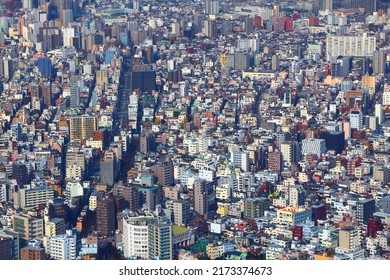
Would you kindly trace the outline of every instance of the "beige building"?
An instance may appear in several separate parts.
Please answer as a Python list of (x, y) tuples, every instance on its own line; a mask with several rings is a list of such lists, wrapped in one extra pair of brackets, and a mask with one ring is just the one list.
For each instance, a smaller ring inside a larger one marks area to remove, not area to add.
[(65, 234), (66, 230), (66, 227), (64, 219), (60, 218), (55, 218), (45, 222), (45, 236), (50, 237), (52, 237), (58, 235)]
[(19, 233), (21, 239), (28, 240), (33, 239), (42, 238), (44, 234), (44, 223), (43, 219), (29, 216), (19, 215), (14, 215), (13, 218), (13, 230)]
[(92, 138), (94, 133), (97, 129), (97, 117), (95, 116), (73, 116), (71, 117), (70, 118), (70, 140), (73, 141), (78, 141), (90, 139)]

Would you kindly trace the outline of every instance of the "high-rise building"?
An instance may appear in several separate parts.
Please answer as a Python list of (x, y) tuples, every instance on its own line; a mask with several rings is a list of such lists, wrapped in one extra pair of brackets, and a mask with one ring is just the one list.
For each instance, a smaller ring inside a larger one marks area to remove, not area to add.
[(292, 164), (297, 162), (298, 160), (299, 162), (299, 150), (298, 143), (294, 141), (287, 141), (281, 143), (280, 151), (281, 151), (283, 161), (289, 166)]
[(41, 247), (38, 245), (40, 244), (32, 243), (24, 247), (20, 250), (21, 260), (46, 260), (47, 256), (45, 250), (46, 249)]
[(277, 71), (279, 69), (280, 61), (279, 56), (277, 55), (273, 55), (272, 58), (272, 64), (271, 68), (273, 71)]
[(106, 184), (111, 187), (113, 187), (116, 179), (117, 177), (117, 159), (115, 153), (111, 152), (106, 152), (104, 156), (100, 162), (100, 183), (105, 184)]
[(322, 131), (320, 134), (320, 138), (325, 140), (325, 142), (327, 150), (334, 150), (337, 154), (341, 154), (345, 146), (344, 133), (343, 131)]
[(219, 0), (205, 0), (205, 13), (208, 14), (215, 15), (219, 14), (220, 5), (219, 4)]
[(306, 196), (302, 186), (296, 185), (289, 187), (288, 192), (289, 206), (292, 207), (298, 208), (299, 207), (304, 206)]
[(6, 238), (11, 240), (11, 256), (13, 260), (18, 260), (20, 255), (19, 253), (20, 249), (20, 235), (18, 232), (11, 230), (6, 230), (0, 229), (0, 239), (3, 238), (5, 239)]
[(276, 151), (268, 154), (268, 168), (271, 172), (275, 172), (279, 174), (282, 168), (282, 156), (280, 152)]
[(376, 48), (376, 36), (369, 36), (366, 32), (361, 35), (342, 36), (332, 35), (328, 35), (326, 39), (327, 60), (330, 61), (331, 58), (335, 58), (339, 56), (362, 56), (360, 57), (368, 56), (372, 56)]
[(171, 213), (171, 220), (173, 224), (180, 226), (186, 226), (188, 221), (190, 208), (190, 204), (188, 200), (168, 200), (166, 204)]
[(376, 104), (375, 105), (375, 117), (377, 117), (378, 121), (378, 123), (379, 125), (383, 123), (384, 119), (383, 107), (382, 104), (378, 103)]
[(14, 194), (14, 202), (16, 206), (25, 209), (37, 207), (40, 205), (44, 205), (49, 200), (53, 199), (54, 197), (54, 190), (50, 187), (45, 186), (41, 186), (39, 187), (32, 188), (28, 189), (24, 188), (19, 188), (19, 191)]
[(302, 154), (305, 155), (310, 154), (314, 154), (318, 156), (319, 159), (323, 153), (324, 154), (326, 151), (325, 139), (316, 139), (312, 138), (310, 139), (304, 139), (302, 142)]
[(237, 150), (235, 150), (231, 152), (231, 161), (235, 167), (238, 167), (244, 171), (249, 171), (250, 166), (249, 153)]
[(54, 218), (45, 222), (45, 236), (50, 237), (52, 237), (58, 235), (65, 234), (66, 230), (66, 227), (65, 220), (61, 218)]
[(53, 67), (50, 58), (45, 57), (42, 57), (38, 58), (38, 70), (41, 76), (43, 77), (50, 78), (52, 75)]
[(361, 247), (361, 234), (359, 229), (354, 227), (347, 227), (339, 230), (339, 245), (338, 247), (351, 250), (352, 249), (356, 249)]
[(22, 239), (22, 242), (25, 241), (33, 239), (42, 238), (44, 234), (44, 222), (42, 218), (38, 218), (29, 216), (19, 215), (14, 215), (13, 218), (13, 230), (18, 233), (20, 234), (20, 238)]
[(62, 235), (58, 235), (50, 238), (48, 242), (48, 255), (49, 253), (51, 259), (58, 260), (75, 260), (77, 257), (77, 245), (76, 234), (71, 231), (67, 231), (67, 233)]
[(97, 230), (98, 234), (102, 235), (103, 236), (112, 236), (115, 232), (115, 205), (113, 201), (113, 200), (108, 197), (102, 197), (98, 199), (96, 211), (96, 218)]
[(171, 158), (169, 157), (165, 157), (159, 161), (153, 166), (152, 165), (151, 169), (153, 172), (157, 179), (157, 184), (164, 186), (169, 186), (173, 184), (173, 180), (174, 176), (173, 171), (173, 163)]
[(80, 104), (80, 94), (79, 77), (75, 76), (76, 77), (72, 77), (70, 83), (70, 108), (77, 108)]
[(264, 197), (259, 197), (261, 198), (248, 198), (244, 200), (244, 216), (249, 219), (255, 219), (264, 216), (264, 211), (268, 210), (269, 205), (269, 201), (268, 199)]
[(172, 225), (167, 221), (157, 221), (155, 222), (149, 223), (148, 228), (148, 258), (152, 260), (173, 260), (173, 242)]
[(373, 73), (376, 75), (381, 75), (385, 74), (386, 68), (386, 52), (382, 50), (378, 50), (373, 52)]
[(193, 190), (194, 196), (193, 201), (194, 199), (194, 211), (200, 215), (204, 215), (207, 214), (208, 210), (207, 200), (206, 183), (204, 180), (196, 180), (194, 183)]
[(363, 115), (361, 111), (352, 111), (350, 114), (350, 119), (351, 129), (363, 130)]
[(71, 117), (70, 118), (70, 140), (72, 141), (76, 141), (87, 140), (93, 137), (95, 131), (97, 131), (97, 117), (95, 116), (73, 116)]
[(41, 82), (39, 85), (43, 101), (43, 103), (47, 108), (53, 105), (52, 102), (53, 102), (52, 93), (52, 87), (51, 82)]
[(3, 237), (0, 236), (0, 260), (12, 260), (12, 240), (11, 238)]
[(324, 10), (324, 11), (326, 10), (331, 11), (333, 8), (333, 0), (319, 0), (319, 8), (320, 10)]
[(368, 219), (372, 216), (375, 211), (375, 200), (373, 199), (363, 199), (365, 200), (361, 200), (357, 201), (356, 206), (356, 219), (360, 222), (364, 224), (367, 224)]
[(19, 186), (22, 186), (30, 183), (30, 178), (27, 166), (24, 163), (20, 162), (15, 162), (12, 166), (12, 171), (13, 177), (16, 181)]
[(148, 224), (156, 219), (154, 216), (143, 216), (131, 217), (127, 216), (123, 218), (123, 234), (124, 256), (127, 258), (133, 258), (148, 259), (148, 249), (149, 245), (148, 234)]

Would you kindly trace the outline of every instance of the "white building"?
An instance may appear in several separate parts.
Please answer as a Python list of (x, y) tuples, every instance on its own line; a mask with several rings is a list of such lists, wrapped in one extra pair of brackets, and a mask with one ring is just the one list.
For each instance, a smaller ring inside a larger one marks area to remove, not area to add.
[(361, 35), (349, 36), (344, 36), (328, 35), (326, 39), (327, 60), (340, 56), (373, 56), (373, 53), (376, 49), (376, 36), (368, 36), (366, 32)]
[(76, 247), (76, 235), (71, 231), (67, 231), (67, 233), (62, 235), (55, 236), (50, 238), (48, 244), (48, 253), (52, 259), (59, 260), (75, 260), (77, 256)]
[(363, 130), (363, 115), (361, 111), (352, 111), (350, 114), (350, 125), (351, 129)]
[(137, 217), (123, 217), (123, 234), (124, 254), (126, 258), (135, 258), (148, 259), (148, 224), (156, 219), (152, 216), (141, 216)]
[(326, 151), (325, 140), (323, 139), (304, 139), (302, 142), (302, 153), (305, 155), (310, 154), (314, 154), (318, 156), (319, 159), (323, 153), (324, 154)]

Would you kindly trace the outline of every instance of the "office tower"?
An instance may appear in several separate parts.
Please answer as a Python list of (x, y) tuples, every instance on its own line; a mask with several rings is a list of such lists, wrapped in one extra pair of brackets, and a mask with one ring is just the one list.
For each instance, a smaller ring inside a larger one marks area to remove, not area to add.
[(386, 52), (382, 50), (378, 50), (373, 52), (373, 73), (376, 75), (381, 75), (385, 74), (386, 68)]
[(153, 166), (152, 165), (151, 169), (153, 172), (157, 179), (157, 184), (164, 186), (169, 186), (173, 184), (173, 163), (170, 157), (165, 157), (159, 161)]
[(52, 106), (53, 101), (52, 98), (52, 87), (51, 82), (44, 82), (42, 80), (39, 86), (43, 101), (43, 103), (47, 109), (48, 108), (51, 106)]
[(50, 238), (48, 242), (48, 254), (50, 255), (50, 259), (59, 260), (75, 260), (77, 257), (77, 243), (76, 234), (71, 231), (67, 231), (67, 233), (62, 235), (55, 236)]
[(341, 57), (336, 60), (336, 63), (331, 63), (331, 75), (335, 77), (345, 77), (349, 76), (352, 65), (352, 61), (350, 57)]
[(277, 71), (279, 69), (280, 61), (279, 56), (277, 55), (273, 55), (272, 58), (272, 64), (271, 68), (273, 71)]
[(32, 244), (28, 244), (25, 248), (24, 246), (20, 251), (21, 260), (46, 260), (47, 258), (46, 251), (45, 253), (45, 248), (40, 247), (39, 244), (34, 243), (30, 243)]
[(350, 114), (350, 119), (351, 129), (363, 130), (363, 115), (361, 111), (352, 111)]
[(325, 140), (323, 139), (316, 139), (312, 138), (310, 139), (304, 139), (302, 142), (302, 154), (305, 155), (310, 154), (314, 154), (318, 156), (319, 159), (326, 151), (326, 147)]
[(343, 131), (322, 131), (320, 134), (320, 138), (325, 140), (325, 142), (327, 150), (334, 150), (337, 154), (341, 154), (345, 146), (344, 133)]
[(347, 227), (339, 230), (339, 245), (338, 247), (351, 250), (352, 249), (356, 249), (361, 247), (361, 235), (360, 230), (354, 227)]
[(361, 200), (357, 201), (356, 206), (356, 219), (360, 222), (364, 224), (367, 224), (368, 219), (372, 216), (375, 211), (375, 200), (373, 199), (363, 199), (365, 200)]
[(208, 14), (215, 15), (219, 14), (219, 8), (220, 10), (219, 4), (219, 0), (205, 0), (205, 13)]
[(216, 20), (205, 20), (204, 25), (204, 34), (208, 37), (212, 38), (216, 38), (217, 36), (217, 24)]
[(11, 238), (3, 237), (0, 236), (0, 261), (3, 260), (12, 260), (12, 240)]
[(67, 26), (68, 24), (73, 22), (74, 20), (74, 11), (70, 9), (66, 9), (68, 10), (63, 10), (62, 13), (62, 20), (63, 26)]
[[(1, 68), (0, 71), (2, 71), (2, 73), (0, 73), (0, 76), (3, 76), (6, 82), (12, 79), (14, 70), (13, 67), (12, 62), (14, 61), (10, 58), (3, 58), (1, 62), (2, 65), (0, 65)], [(0, 58), (1, 60), (1, 56)]]
[(336, 58), (339, 56), (363, 56), (372, 56), (376, 48), (376, 36), (369, 36), (366, 32), (361, 35), (342, 36), (332, 35), (328, 35), (326, 39), (327, 60), (329, 61), (332, 58)]
[(29, 184), (31, 180), (30, 179), (29, 173), (26, 164), (25, 164), (21, 162), (15, 162), (12, 166), (12, 171), (13, 177), (16, 181), (19, 186), (21, 186)]
[(79, 83), (80, 77), (75, 76), (71, 78), (70, 85), (70, 108), (77, 108), (80, 104), (80, 88)]
[(245, 31), (248, 35), (249, 34), (253, 33), (254, 28), (253, 19), (252, 17), (247, 17), (245, 20)]
[(53, 67), (50, 58), (45, 57), (41, 57), (39, 58), (38, 59), (38, 71), (42, 77), (50, 78), (52, 75)]
[(112, 236), (115, 232), (115, 207), (114, 203), (109, 197), (105, 196), (98, 199), (96, 211), (96, 222), (97, 226), (96, 229), (99, 235), (106, 236)]
[(285, 141), (287, 142), (282, 142), (281, 145), (280, 149), (281, 151), (283, 161), (288, 165), (286, 166), (291, 166), (291, 164), (296, 163), (298, 160), (299, 162), (299, 147), (297, 142), (293, 141)]
[(29, 216), (18, 215), (14, 215), (13, 218), (13, 229), (14, 231), (19, 233), (21, 238), (22, 242), (43, 237), (44, 233), (43, 219)]
[(97, 117), (95, 116), (73, 116), (71, 117), (70, 118), (70, 140), (72, 141), (76, 141), (87, 140), (93, 137), (94, 132), (97, 130)]
[(123, 218), (123, 236), (124, 256), (127, 258), (133, 258), (148, 259), (148, 249), (149, 245), (148, 234), (148, 224), (156, 219), (152, 216), (141, 216), (133, 217), (127, 216)]
[(301, 206), (304, 206), (306, 196), (302, 186), (296, 185), (289, 187), (288, 192), (289, 206), (297, 208)]
[(279, 174), (282, 168), (282, 157), (281, 153), (277, 151), (278, 152), (273, 152), (268, 154), (268, 170), (272, 171), (270, 172), (275, 172)]
[(207, 200), (206, 183), (204, 180), (196, 180), (194, 183), (193, 189), (194, 199), (193, 197), (194, 203), (194, 211), (200, 215), (204, 215), (207, 214), (208, 210)]
[(172, 260), (173, 256), (173, 245), (172, 226), (169, 222), (165, 221), (157, 221), (155, 222), (149, 223), (148, 228), (148, 258), (152, 260)]
[(384, 119), (383, 107), (382, 104), (375, 104), (375, 117), (377, 117), (378, 121), (378, 123), (379, 125), (383, 123)]
[(117, 169), (117, 160), (115, 154), (112, 152), (106, 152), (104, 157), (100, 162), (100, 183), (105, 184), (106, 184), (110, 187), (113, 187), (116, 179), (118, 170)]
[(250, 165), (249, 153), (240, 151), (239, 150), (235, 150), (231, 152), (231, 161), (235, 167), (239, 167), (241, 170), (245, 171), (249, 171)]
[(264, 216), (264, 211), (268, 210), (269, 205), (269, 201), (268, 199), (264, 197), (259, 197), (261, 198), (248, 198), (244, 200), (244, 214), (245, 218), (252, 219), (256, 219), (261, 217)]
[(107, 84), (108, 82), (108, 71), (104, 70), (98, 70), (96, 73), (96, 84), (100, 85), (103, 84)]
[(151, 93), (156, 87), (156, 71), (152, 70), (133, 68), (133, 77), (132, 75), (133, 88), (134, 90), (139, 89), (141, 93), (145, 93), (146, 92)]

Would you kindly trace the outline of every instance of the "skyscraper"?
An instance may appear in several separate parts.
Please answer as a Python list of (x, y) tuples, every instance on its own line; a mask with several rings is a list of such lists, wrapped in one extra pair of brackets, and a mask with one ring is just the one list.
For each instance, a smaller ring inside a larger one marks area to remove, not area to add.
[(214, 15), (219, 14), (219, 10), (220, 6), (219, 4), (219, 0), (206, 0), (205, 3), (205, 13), (208, 14)]
[(97, 204), (96, 213), (96, 218), (97, 230), (98, 234), (105, 236), (111, 236), (114, 234), (115, 230), (115, 206), (114, 202), (110, 198), (106, 196), (101, 196), (103, 197), (99, 197)]
[(79, 79), (79, 77), (73, 77), (71, 78), (70, 87), (70, 108), (77, 108), (80, 104), (80, 88), (78, 83)]
[(194, 183), (193, 190), (194, 196), (193, 201), (194, 199), (194, 209), (199, 215), (203, 215), (207, 214), (207, 198), (206, 185), (204, 180), (196, 180)]
[(71, 141), (82, 140), (86, 140), (92, 138), (94, 133), (97, 129), (97, 117), (95, 116), (73, 116), (71, 117), (70, 118), (70, 139)]
[(154, 260), (154, 259), (161, 260), (172, 260), (173, 256), (173, 246), (172, 225), (167, 221), (156, 221), (148, 225), (148, 251), (149, 259)]
[(386, 68), (386, 52), (382, 50), (377, 50), (379, 51), (374, 51), (373, 56), (373, 73), (377, 75), (381, 75), (385, 74)]

